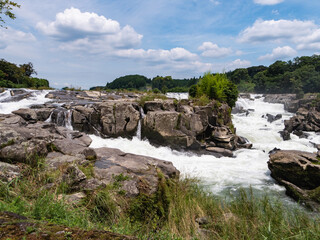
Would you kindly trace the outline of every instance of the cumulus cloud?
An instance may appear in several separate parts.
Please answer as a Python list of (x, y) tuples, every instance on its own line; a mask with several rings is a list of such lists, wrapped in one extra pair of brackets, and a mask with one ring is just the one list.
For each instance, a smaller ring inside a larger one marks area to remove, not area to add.
[(231, 54), (232, 53), (232, 49), (230, 48), (219, 47), (218, 45), (211, 42), (205, 42), (197, 49), (203, 52), (202, 53), (201, 55), (205, 57), (209, 57), (218, 58), (225, 57)]
[(55, 21), (48, 23), (39, 22), (36, 27), (44, 34), (54, 38), (63, 43), (61, 48), (70, 50), (74, 49), (77, 50), (83, 47), (95, 47), (91, 52), (95, 52), (96, 48), (101, 50), (105, 48), (101, 45), (106, 45), (110, 48), (126, 48), (139, 45), (143, 36), (135, 32), (135, 30), (130, 26), (126, 26), (122, 28), (118, 22), (114, 20), (105, 18), (104, 16), (100, 16), (95, 13), (83, 12), (75, 8), (71, 8), (57, 14)]
[(283, 2), (285, 0), (254, 0), (254, 3), (262, 5), (275, 5)]
[(259, 60), (277, 60), (286, 58), (294, 56), (297, 54), (297, 51), (292, 48), (289, 46), (286, 46), (282, 47), (278, 47), (274, 49), (273, 50), (271, 54), (267, 54), (263, 56), (259, 57)]
[(183, 48), (174, 48), (170, 50), (166, 50), (158, 49), (159, 50), (150, 49), (146, 50), (142, 49), (129, 49), (119, 50), (115, 52), (115, 55), (122, 57), (128, 58), (143, 59), (156, 62), (180, 61), (188, 61), (193, 60), (197, 58), (197, 55), (190, 52)]
[(259, 42), (283, 40), (285, 39), (295, 41), (300, 38), (310, 35), (318, 27), (315, 23), (311, 21), (289, 20), (269, 20), (265, 21), (258, 19), (252, 26), (247, 28), (240, 33), (239, 38), (239, 42)]
[(36, 41), (36, 39), (33, 34), (29, 33), (27, 33), (9, 28), (8, 29), (0, 28), (0, 49), (4, 49), (5, 48), (9, 45), (15, 43), (22, 43)]

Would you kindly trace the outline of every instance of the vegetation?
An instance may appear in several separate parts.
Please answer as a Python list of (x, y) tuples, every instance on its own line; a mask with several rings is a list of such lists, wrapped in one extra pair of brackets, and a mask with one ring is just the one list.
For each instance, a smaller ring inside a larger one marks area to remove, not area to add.
[(238, 96), (238, 91), (236, 85), (227, 79), (227, 76), (224, 74), (213, 74), (207, 71), (200, 80), (198, 84), (192, 86), (189, 90), (189, 95), (194, 98), (204, 98), (203, 95), (210, 99), (214, 99), (221, 102), (225, 102), (231, 107), (235, 106), (236, 101)]
[(49, 84), (48, 80), (39, 78), (31, 77), (32, 74), (37, 74), (33, 67), (33, 64), (30, 62), (26, 64), (19, 65), (19, 68), (16, 64), (5, 61), (7, 60), (1, 59), (0, 62), (0, 87), (17, 88), (49, 88)]
[(162, 93), (171, 92), (188, 92), (189, 87), (195, 84), (200, 80), (196, 78), (186, 79), (181, 80), (179, 79), (172, 79), (172, 77), (171, 76), (161, 77), (163, 76), (158, 76), (154, 78), (151, 80), (152, 89), (159, 89)]
[(0, 27), (4, 27), (3, 25), (5, 22), (1, 15), (4, 15), (12, 19), (15, 19), (15, 15), (12, 11), (14, 6), (20, 8), (20, 5), (12, 1), (6, 0), (1, 0), (0, 3)]
[(60, 171), (52, 173), (45, 171), (41, 163), (36, 167), (30, 168), (26, 167), (22, 178), (6, 183), (0, 182), (0, 211), (11, 211), (35, 219), (48, 221), (52, 224), (62, 224), (69, 227), (77, 226), (83, 229), (99, 229), (108, 230), (118, 233), (136, 236), (140, 239), (292, 239), (320, 239), (320, 225), (317, 218), (308, 216), (306, 212), (285, 208), (279, 200), (272, 200), (268, 197), (256, 198), (251, 191), (240, 190), (236, 196), (231, 197), (232, 201), (225, 201), (211, 194), (197, 181), (192, 179), (176, 180), (166, 180), (160, 171), (158, 175), (160, 183), (157, 192), (149, 196), (144, 194), (132, 199), (124, 197), (118, 189), (122, 181), (126, 180), (125, 176), (114, 176), (116, 184), (87, 193), (87, 197), (77, 205), (68, 203), (65, 199), (64, 194), (58, 195), (56, 188), (45, 187), (47, 183), (51, 183), (59, 178)]
[(142, 89), (147, 87), (145, 86), (151, 82), (151, 80), (144, 76), (140, 75), (128, 75), (121, 77), (117, 78), (113, 81), (111, 83), (107, 83), (106, 88), (107, 89)]
[(320, 92), (320, 55), (314, 55), (310, 57), (308, 56), (297, 57), (292, 60), (286, 62), (284, 61), (277, 61), (268, 67), (262, 66), (255, 66), (247, 68), (241, 68), (227, 73), (228, 78), (234, 83), (238, 85), (239, 91), (244, 92), (271, 93), (296, 93), (299, 97), (303, 96), (303, 93), (311, 93)]

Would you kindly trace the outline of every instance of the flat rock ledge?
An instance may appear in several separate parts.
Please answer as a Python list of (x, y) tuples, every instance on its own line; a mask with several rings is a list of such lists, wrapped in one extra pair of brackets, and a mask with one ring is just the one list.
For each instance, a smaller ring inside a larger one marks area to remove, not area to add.
[(299, 151), (285, 150), (275, 150), (270, 152), (268, 166), (271, 172), (271, 176), (278, 182), (282, 185), (285, 186), (287, 195), (300, 202), (304, 204), (313, 210), (320, 211), (320, 158), (315, 153), (311, 153)]

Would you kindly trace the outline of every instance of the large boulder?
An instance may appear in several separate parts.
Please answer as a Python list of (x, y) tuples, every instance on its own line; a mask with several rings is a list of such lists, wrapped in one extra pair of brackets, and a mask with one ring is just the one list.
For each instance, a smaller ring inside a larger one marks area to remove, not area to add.
[(287, 190), (287, 194), (297, 200), (303, 201), (312, 207), (316, 206), (320, 206), (320, 160), (316, 154), (299, 151), (286, 150), (276, 150), (270, 153), (270, 158), (268, 162), (268, 166), (271, 172), (271, 176), (275, 179), (281, 184), (285, 186)]
[(148, 194), (152, 194), (156, 192), (159, 184), (159, 174), (161, 174), (168, 179), (174, 179), (179, 177), (179, 171), (175, 168), (171, 162), (160, 160), (154, 158), (132, 154), (125, 153), (117, 149), (105, 148), (95, 149), (97, 156), (97, 161), (95, 162), (94, 171), (95, 178), (107, 185), (116, 182), (120, 185), (122, 190), (124, 190), (126, 195), (130, 197), (136, 196), (140, 193)]

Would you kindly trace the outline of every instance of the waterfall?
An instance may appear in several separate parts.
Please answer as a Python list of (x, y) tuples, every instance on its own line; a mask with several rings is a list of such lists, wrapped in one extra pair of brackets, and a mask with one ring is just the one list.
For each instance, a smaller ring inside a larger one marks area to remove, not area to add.
[(142, 107), (139, 107), (140, 119), (139, 119), (136, 133), (136, 137), (140, 140), (141, 140), (141, 130), (143, 118), (145, 117), (145, 115)]
[(64, 112), (64, 125), (67, 129), (72, 130), (73, 130), (72, 123), (72, 110), (68, 109), (70, 110)]

